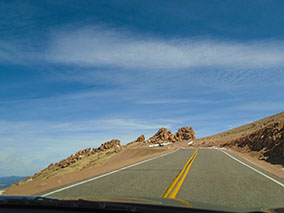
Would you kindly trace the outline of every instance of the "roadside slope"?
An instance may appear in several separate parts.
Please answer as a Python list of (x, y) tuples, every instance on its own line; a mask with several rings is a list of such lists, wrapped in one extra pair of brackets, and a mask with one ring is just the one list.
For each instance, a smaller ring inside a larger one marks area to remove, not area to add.
[[(139, 136), (136, 140), (129, 143), (121, 147), (120, 140), (115, 139), (106, 142), (97, 148), (87, 148), (79, 151), (56, 163), (52, 163), (44, 169), (27, 178), (4, 189), (3, 195), (30, 195), (62, 186), (108, 172), (152, 157), (186, 145), (188, 140), (195, 139), (194, 132), (192, 127), (181, 127), (174, 136), (173, 134), (165, 128), (161, 128), (153, 137), (146, 141), (144, 135)], [(154, 144), (158, 146), (153, 149), (147, 147), (151, 144)], [(161, 148), (164, 142), (168, 142), (166, 148)]]
[(160, 155), (167, 152), (172, 151), (172, 149), (162, 148), (149, 149), (149, 148), (136, 148), (132, 149), (124, 149), (115, 155), (110, 158), (102, 165), (92, 168), (85, 168), (85, 169), (63, 174), (53, 176), (49, 178), (35, 180), (27, 182), (23, 184), (15, 185), (15, 184), (5, 189), (5, 192), (3, 192), (3, 195), (33, 195), (45, 191), (58, 188), (66, 185), (80, 181), (102, 174), (109, 172), (140, 161), (156, 156)]
[(280, 177), (284, 178), (284, 175), (282, 170), (284, 166), (284, 112), (282, 112), (277, 114), (230, 130), (217, 134), (207, 137), (202, 138), (195, 140), (194, 144), (195, 146), (208, 147), (216, 146), (217, 147), (224, 147), (238, 154), (247, 160), (275, 174)]

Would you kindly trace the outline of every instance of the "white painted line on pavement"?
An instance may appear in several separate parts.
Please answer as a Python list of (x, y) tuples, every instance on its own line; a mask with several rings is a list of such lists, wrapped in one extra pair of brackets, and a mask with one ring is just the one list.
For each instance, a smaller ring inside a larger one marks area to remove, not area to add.
[(61, 191), (77, 186), (94, 180), (110, 175), (123, 170), (139, 165), (152, 160), (168, 155), (173, 153), (179, 150), (180, 149), (177, 149), (171, 152), (148, 159), (138, 162), (122, 168), (100, 175), (86, 180), (70, 185), (48, 193), (41, 195), (41, 197), (44, 197)]
[(223, 152), (230, 157), (240, 163), (249, 168), (262, 175), (270, 180), (283, 187), (284, 187), (284, 184), (278, 181), (263, 173), (252, 167), (236, 158), (225, 151), (223, 150), (218, 149)]

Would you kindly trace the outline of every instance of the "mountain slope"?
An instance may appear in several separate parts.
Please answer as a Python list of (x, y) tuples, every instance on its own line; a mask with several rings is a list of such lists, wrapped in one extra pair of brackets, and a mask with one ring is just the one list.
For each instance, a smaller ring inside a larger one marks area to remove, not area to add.
[(5, 189), (4, 195), (30, 195), (34, 194), (74, 182), (82, 180), (126, 166), (133, 163), (164, 153), (181, 146), (187, 145), (187, 141), (195, 138), (192, 127), (182, 127), (177, 131), (174, 141), (166, 147), (157, 147), (153, 149), (148, 147), (151, 144), (160, 144), (169, 141), (171, 135), (167, 129), (162, 128), (152, 137), (151, 142), (145, 141), (145, 136), (143, 135), (139, 136), (136, 140), (129, 143), (123, 146), (120, 145), (120, 141), (116, 139), (106, 142), (97, 148), (87, 148), (79, 151), (56, 163), (52, 163), (47, 167), (34, 175), (18, 182)]
[(274, 164), (279, 164), (284, 165), (284, 111), (275, 115), (253, 122), (249, 124), (245, 125), (211, 136), (198, 139), (195, 141), (195, 145), (208, 147), (212, 146), (223, 147), (228, 147), (234, 150), (242, 152), (250, 152), (260, 159), (267, 161)]

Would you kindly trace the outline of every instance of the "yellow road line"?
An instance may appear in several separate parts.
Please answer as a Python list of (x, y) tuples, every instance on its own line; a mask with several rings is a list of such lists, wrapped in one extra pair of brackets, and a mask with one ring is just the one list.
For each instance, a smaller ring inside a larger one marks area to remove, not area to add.
[[(169, 196), (176, 184), (179, 180), (188, 166), (190, 167), (192, 163), (194, 158), (195, 158), (198, 152), (198, 149), (196, 149), (194, 153), (183, 168), (182, 170), (174, 180), (171, 184), (167, 190), (163, 195), (163, 196), (161, 197), (166, 198)], [(188, 168), (186, 173), (187, 174), (189, 169)], [(184, 181), (184, 179), (186, 175), (185, 175), (183, 179)], [(180, 189), (181, 185), (181, 183), (179, 187)], [(176, 194), (178, 192), (177, 190)], [(190, 166), (189, 165), (190, 163)]]
[(198, 149), (194, 156), (187, 168), (185, 172), (185, 173), (181, 179), (178, 183), (177, 185), (170, 195), (169, 198), (175, 198), (183, 183), (185, 179), (185, 177), (186, 177), (193, 162), (197, 155), (198, 151)]
[(189, 164), (197, 150), (196, 150), (192, 156), (188, 161), (181, 171), (171, 184), (167, 190), (163, 195), (162, 197), (165, 198), (167, 198), (170, 193), (174, 187), (175, 185), (178, 181), (182, 175), (188, 164)]

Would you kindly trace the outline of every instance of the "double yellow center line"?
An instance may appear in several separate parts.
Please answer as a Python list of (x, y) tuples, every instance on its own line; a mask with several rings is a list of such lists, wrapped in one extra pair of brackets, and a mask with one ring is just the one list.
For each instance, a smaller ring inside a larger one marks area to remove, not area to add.
[(196, 149), (194, 153), (188, 161), (181, 171), (171, 184), (163, 195), (163, 198), (168, 198), (175, 199), (175, 198), (183, 183), (186, 177), (193, 162), (197, 155), (198, 151), (198, 149)]

